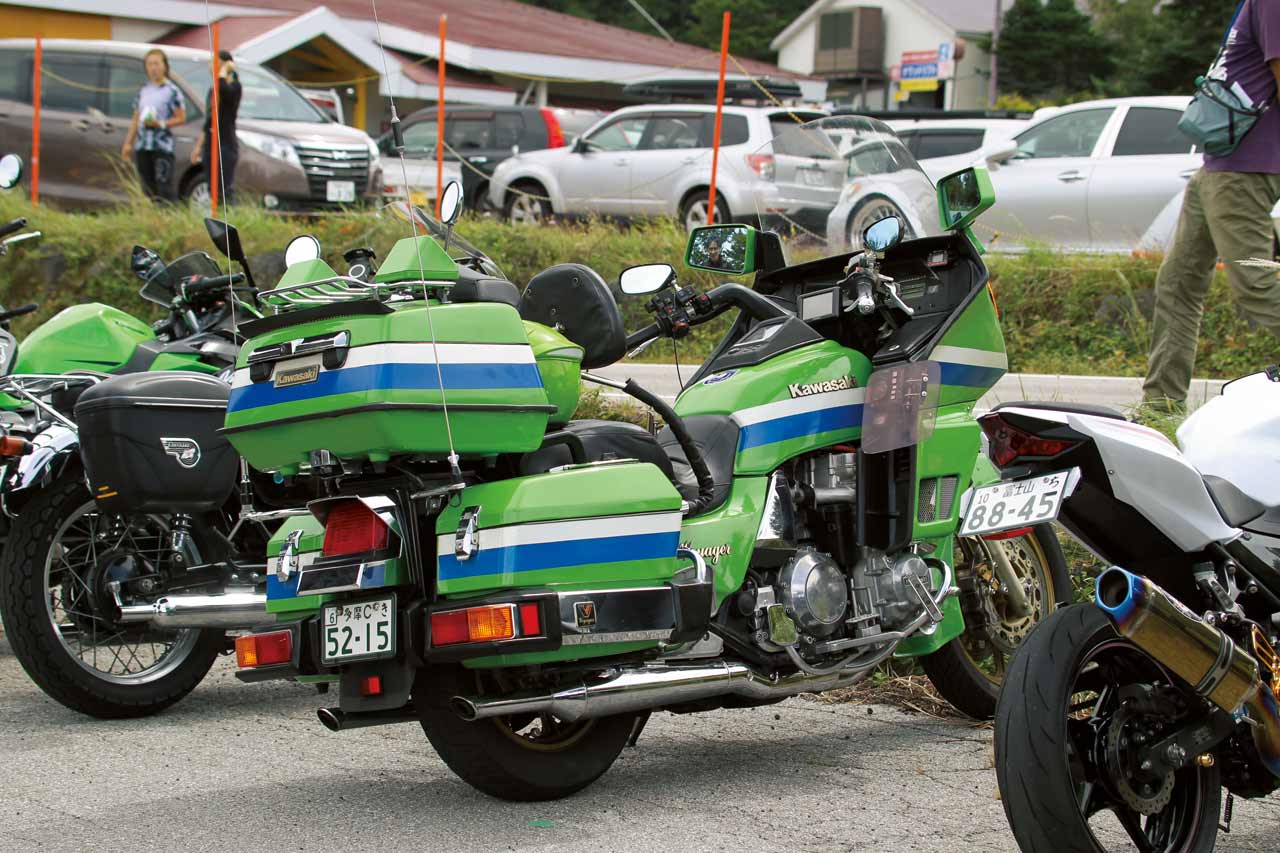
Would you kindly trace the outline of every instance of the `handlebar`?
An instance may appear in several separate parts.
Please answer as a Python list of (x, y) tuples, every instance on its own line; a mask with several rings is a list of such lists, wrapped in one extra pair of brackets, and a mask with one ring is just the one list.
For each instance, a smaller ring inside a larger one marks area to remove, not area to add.
[[(738, 284), (725, 283), (706, 293), (711, 309), (697, 313), (690, 317), (691, 325), (699, 325), (713, 319), (733, 307), (739, 308), (757, 320), (764, 321), (788, 316), (789, 312), (757, 292)], [(630, 334), (626, 340), (626, 350), (630, 352), (653, 339), (671, 332), (661, 320)]]
[(243, 273), (234, 273), (215, 276), (199, 276), (182, 284), (182, 293), (184, 297), (189, 298), (209, 291), (224, 290), (246, 279)]
[(35, 303), (31, 303), (12, 309), (0, 311), (0, 323), (14, 318), (35, 312), (39, 306)]
[(7, 223), (0, 227), (0, 240), (26, 227), (27, 223), (27, 218), (17, 218)]

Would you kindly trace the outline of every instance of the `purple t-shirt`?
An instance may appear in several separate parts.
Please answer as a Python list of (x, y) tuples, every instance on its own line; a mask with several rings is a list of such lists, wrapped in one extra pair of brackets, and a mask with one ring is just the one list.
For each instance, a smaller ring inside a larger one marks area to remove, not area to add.
[(1268, 103), (1268, 108), (1233, 153), (1224, 156), (1205, 155), (1205, 169), (1211, 171), (1254, 172), (1280, 174), (1280, 106), (1277, 102), (1276, 78), (1268, 62), (1280, 59), (1280, 0), (1246, 0), (1228, 37), (1221, 61), (1210, 70), (1210, 76), (1218, 76), (1225, 71), (1227, 85), (1238, 84), (1256, 105)]

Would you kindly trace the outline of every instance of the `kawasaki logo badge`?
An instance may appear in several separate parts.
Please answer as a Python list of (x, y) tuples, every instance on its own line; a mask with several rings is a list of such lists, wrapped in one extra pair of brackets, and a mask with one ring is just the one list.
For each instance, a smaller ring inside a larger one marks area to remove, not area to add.
[(190, 438), (173, 437), (167, 438), (162, 436), (161, 441), (165, 453), (174, 457), (180, 466), (187, 469), (191, 469), (197, 466), (201, 459), (201, 449), (197, 442)]
[(320, 364), (313, 364), (305, 367), (286, 370), (277, 368), (274, 380), (274, 387), (281, 388), (314, 382), (318, 377), (320, 370)]
[(594, 602), (588, 600), (584, 601), (575, 602), (575, 620), (576, 624), (579, 629), (589, 629), (593, 627), (597, 624), (597, 617), (596, 608)]
[(837, 391), (847, 390), (858, 387), (856, 377), (850, 375), (834, 380), (804, 384), (790, 384), (788, 387), (791, 398), (796, 398)]

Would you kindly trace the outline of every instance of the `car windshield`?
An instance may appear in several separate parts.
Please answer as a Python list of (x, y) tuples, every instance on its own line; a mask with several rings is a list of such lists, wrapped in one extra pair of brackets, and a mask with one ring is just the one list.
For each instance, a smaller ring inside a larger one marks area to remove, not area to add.
[[(871, 207), (905, 215), (908, 233), (922, 235), (939, 220), (932, 182), (889, 125), (865, 116), (841, 115), (808, 122), (772, 123), (776, 136), (746, 159), (752, 171), (756, 212), (766, 227), (788, 229), (825, 239), (822, 225), (813, 218), (827, 219), (828, 215), (843, 215), (856, 222), (866, 218), (862, 212)], [(843, 225), (836, 231), (847, 233)]]
[[(237, 65), (236, 69), (243, 90), (237, 118), (296, 122), (329, 123), (330, 119), (294, 88), (267, 69), (258, 66)], [(173, 62), (173, 73), (186, 83), (203, 104), (210, 87), (210, 67), (208, 61), (190, 59)]]

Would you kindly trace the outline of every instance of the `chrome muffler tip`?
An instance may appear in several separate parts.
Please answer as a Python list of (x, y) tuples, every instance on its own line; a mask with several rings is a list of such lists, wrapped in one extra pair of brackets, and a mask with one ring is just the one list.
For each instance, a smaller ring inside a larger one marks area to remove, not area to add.
[(462, 696), (454, 696), (451, 701), (451, 707), (458, 716), (464, 720), (469, 722), (477, 720), (479, 716), (479, 712), (475, 703), (469, 698)]
[(320, 708), (317, 712), (318, 719), (327, 729), (333, 732), (340, 732), (343, 727), (343, 715), (340, 709)]

